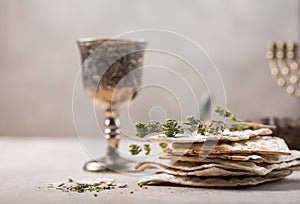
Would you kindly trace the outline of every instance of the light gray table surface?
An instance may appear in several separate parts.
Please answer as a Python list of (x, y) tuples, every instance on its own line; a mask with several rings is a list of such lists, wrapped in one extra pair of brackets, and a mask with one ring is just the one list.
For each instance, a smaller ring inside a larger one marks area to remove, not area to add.
[[(288, 177), (282, 180), (253, 187), (234, 189), (222, 189), (202, 188), (155, 186), (151, 186), (146, 189), (140, 188), (137, 183), (141, 176), (111, 173), (95, 173), (83, 172), (82, 167), (83, 163), (91, 158), (88, 155), (77, 138), (54, 138), (32, 137), (0, 137), (0, 148), (1, 152), (0, 157), (0, 176), (1, 180), (0, 185), (0, 204), (17, 203), (115, 203), (173, 203), (265, 203), (286, 203), (290, 204), (295, 203), (300, 203), (300, 172), (295, 172)], [(101, 177), (114, 178), (118, 182), (124, 182), (128, 183), (128, 188), (111, 190), (106, 190), (98, 193), (98, 197), (94, 197), (93, 193), (68, 193), (46, 188), (46, 184), (54, 182), (64, 181), (70, 177), (76, 180)]]

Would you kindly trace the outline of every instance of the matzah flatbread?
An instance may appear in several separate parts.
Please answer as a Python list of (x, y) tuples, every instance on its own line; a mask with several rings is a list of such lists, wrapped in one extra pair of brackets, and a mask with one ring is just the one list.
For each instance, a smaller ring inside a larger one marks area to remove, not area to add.
[(174, 137), (167, 137), (164, 135), (157, 135), (148, 137), (147, 140), (151, 142), (155, 142), (155, 141), (159, 142), (174, 143), (174, 142), (181, 143), (192, 143), (196, 142), (215, 141), (234, 141), (247, 140), (252, 137), (259, 136), (269, 135), (272, 134), (272, 130), (267, 128), (260, 128), (262, 129), (254, 130), (234, 131), (230, 131), (228, 130), (224, 131), (223, 136), (222, 134), (218, 135), (210, 135), (206, 136), (200, 135), (177, 135)]
[(191, 171), (187, 171), (170, 168), (167, 168), (161, 165), (154, 163), (147, 163), (141, 166), (140, 166), (138, 170), (155, 169), (156, 169), (155, 172), (158, 173), (165, 173), (173, 175), (182, 176), (192, 176), (211, 177), (225, 177), (232, 176), (230, 177), (239, 176), (257, 176), (257, 174), (251, 172), (234, 170), (223, 169), (218, 167), (213, 167), (199, 170)]
[(160, 166), (160, 168), (167, 168), (177, 170), (190, 171), (194, 171), (216, 167), (229, 170), (235, 170), (252, 172), (258, 175), (264, 176), (273, 171), (276, 170), (286, 169), (291, 167), (300, 165), (300, 160), (295, 160), (287, 162), (284, 162), (276, 164), (258, 164), (250, 162), (244, 162), (215, 159), (213, 160), (212, 160), (207, 163), (190, 162), (186, 162), (178, 161), (174, 163), (168, 161), (156, 162), (149, 161), (143, 162), (141, 162), (136, 165), (136, 170), (141, 171), (150, 167), (149, 164), (155, 164), (156, 166)]
[(247, 154), (212, 154), (196, 156), (183, 156), (165, 155), (158, 157), (161, 159), (165, 160), (180, 161), (201, 162), (205, 162), (209, 161), (207, 159), (211, 160), (212, 159), (222, 159), (226, 160), (243, 161), (248, 161), (256, 163), (277, 163), (286, 162), (298, 159), (300, 159), (300, 151), (295, 150), (291, 150), (291, 155), (267, 155)]
[(184, 176), (177, 176), (164, 173), (155, 174), (148, 176), (143, 177), (139, 182), (140, 185), (154, 184), (161, 183), (169, 183), (183, 185), (187, 186), (210, 187), (227, 187), (244, 186), (248, 186), (257, 185), (266, 182), (274, 181), (285, 177), (291, 174), (293, 172), (290, 170), (282, 170), (280, 171), (275, 171), (265, 176), (259, 176), (240, 178), (231, 178), (233, 177), (221, 178), (215, 177), (209, 178), (205, 178), (193, 176), (194, 177)]
[(280, 154), (289, 155), (291, 154), (288, 147), (283, 139), (278, 137), (258, 136), (259, 137), (252, 138), (248, 140), (235, 142), (225, 143), (218, 144), (212, 147), (208, 145), (208, 146), (204, 145), (200, 143), (187, 144), (191, 146), (189, 148), (185, 147), (181, 148), (173, 148), (179, 146), (179, 147), (183, 144), (173, 144), (171, 151), (170, 149), (172, 155), (197, 155), (202, 154), (208, 151), (213, 154), (226, 154), (230, 153), (239, 154), (249, 154), (253, 153), (262, 154)]

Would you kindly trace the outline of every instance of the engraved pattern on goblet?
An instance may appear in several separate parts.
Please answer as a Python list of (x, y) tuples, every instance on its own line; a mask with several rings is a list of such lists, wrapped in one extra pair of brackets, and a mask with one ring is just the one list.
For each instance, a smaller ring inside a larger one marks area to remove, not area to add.
[(103, 39), (96, 40), (86, 39), (82, 39), (77, 42), (81, 53), (83, 82), (85, 90), (89, 96), (93, 99), (94, 103), (104, 109), (106, 118), (104, 122), (105, 128), (104, 133), (108, 143), (107, 153), (106, 157), (96, 161), (88, 162), (85, 166), (85, 170), (92, 171), (100, 171), (110, 169), (115, 170), (126, 169), (127, 161), (119, 156), (117, 149), (120, 137), (118, 116), (118, 110), (136, 96), (137, 91), (141, 85), (142, 81), (142, 73), (141, 69), (136, 69), (142, 66), (144, 50), (147, 43), (143, 41), (123, 40), (117, 39), (113, 40)]

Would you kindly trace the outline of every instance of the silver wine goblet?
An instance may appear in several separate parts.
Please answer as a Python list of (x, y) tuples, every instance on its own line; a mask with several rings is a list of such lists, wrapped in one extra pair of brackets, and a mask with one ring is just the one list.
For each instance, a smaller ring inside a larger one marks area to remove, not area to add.
[(104, 39), (88, 39), (79, 39), (77, 43), (80, 51), (82, 62), (82, 71), (84, 88), (89, 97), (92, 98), (95, 104), (105, 110), (104, 135), (107, 141), (107, 151), (105, 157), (95, 160), (87, 162), (84, 166), (84, 170), (89, 171), (97, 172), (109, 170), (126, 171), (131, 170), (132, 161), (126, 159), (121, 157), (118, 152), (118, 145), (120, 137), (118, 113), (120, 108), (136, 97), (137, 90), (140, 88), (142, 81), (142, 72), (140, 68), (143, 64), (143, 60), (144, 50), (146, 46), (146, 42), (142, 40)]

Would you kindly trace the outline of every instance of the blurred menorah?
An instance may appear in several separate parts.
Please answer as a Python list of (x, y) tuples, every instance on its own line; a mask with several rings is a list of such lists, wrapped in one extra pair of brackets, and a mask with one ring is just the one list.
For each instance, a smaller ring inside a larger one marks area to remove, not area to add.
[[(300, 70), (299, 65), (296, 58), (296, 44), (290, 41), (288, 42), (279, 41), (269, 43), (267, 48), (268, 50), (266, 55), (268, 59), (271, 72), (277, 82), (278, 86), (282, 87), (288, 94), (293, 95), (300, 98)], [(276, 126), (276, 129), (274, 130), (274, 134), (284, 138), (287, 142), (290, 148), (292, 148), (300, 150), (300, 142), (299, 138), (300, 124), (300, 118), (286, 118), (271, 117), (267, 118), (264, 118), (259, 121), (263, 123)]]
[(273, 42), (269, 43), (267, 48), (268, 50), (266, 55), (269, 61), (269, 65), (271, 70), (271, 74), (273, 75), (277, 82), (278, 86), (282, 87), (288, 94), (293, 95), (300, 97), (300, 72), (299, 65), (296, 58), (296, 44), (290, 41), (286, 43), (282, 41), (279, 41), (275, 43)]

